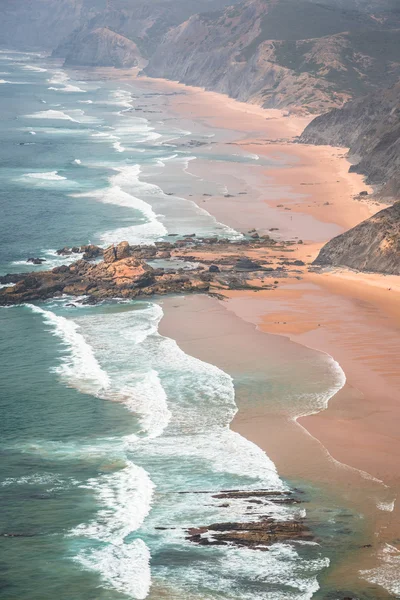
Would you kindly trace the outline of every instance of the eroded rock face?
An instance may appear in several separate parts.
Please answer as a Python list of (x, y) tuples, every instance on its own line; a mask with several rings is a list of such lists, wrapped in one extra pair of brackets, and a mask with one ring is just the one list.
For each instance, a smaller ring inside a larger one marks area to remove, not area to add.
[(350, 230), (330, 240), (321, 250), (313, 264), (321, 266), (343, 266), (362, 271), (378, 272), (387, 274), (400, 275), (400, 201), (392, 206), (381, 211)]
[[(366, 176), (368, 183), (378, 186), (381, 194), (386, 197), (400, 198), (400, 83), (385, 90), (380, 90), (345, 104), (342, 109), (333, 110), (314, 119), (308, 126), (300, 137), (301, 142), (326, 145), (343, 146), (350, 149), (350, 153), (354, 158), (355, 164), (350, 169)], [(361, 195), (368, 195), (365, 191)]]

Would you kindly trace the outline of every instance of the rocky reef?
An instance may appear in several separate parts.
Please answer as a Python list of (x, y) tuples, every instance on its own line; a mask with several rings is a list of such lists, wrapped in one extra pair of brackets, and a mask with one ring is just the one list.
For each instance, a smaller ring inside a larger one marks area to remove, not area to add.
[[(71, 264), (66, 264), (47, 271), (34, 271), (29, 273), (11, 274), (0, 277), (0, 282), (4, 287), (0, 291), (0, 305), (7, 305), (44, 300), (62, 295), (85, 296), (85, 303), (95, 303), (107, 299), (194, 292), (222, 293), (224, 289), (268, 289), (276, 286), (280, 277), (285, 277), (290, 273), (299, 273), (298, 267), (302, 265), (301, 261), (290, 260), (283, 254), (272, 263), (269, 255), (272, 249), (282, 253), (289, 253), (294, 242), (277, 242), (268, 236), (261, 236), (253, 232), (250, 238), (233, 242), (225, 239), (211, 238), (196, 239), (194, 234), (172, 242), (157, 242), (153, 245), (130, 246), (126, 241), (104, 249), (93, 245), (60, 249), (57, 254), (70, 257), (77, 253), (84, 256)], [(37, 258), (33, 264), (40, 265), (43, 259)]]
[(392, 206), (381, 211), (345, 233), (334, 238), (324, 245), (313, 264), (320, 266), (343, 266), (362, 271), (376, 272), (388, 274), (400, 275), (400, 201)]
[[(293, 513), (293, 519), (278, 521), (270, 516), (271, 509), (274, 505), (291, 504), (297, 504), (302, 501), (290, 491), (253, 490), (222, 490), (216, 493), (206, 491), (188, 492), (179, 492), (183, 493), (202, 494), (210, 496), (210, 500), (224, 500), (218, 507), (223, 508), (228, 508), (234, 503), (240, 502), (243, 513), (243, 519), (239, 521), (220, 522), (198, 527), (188, 528), (184, 533), (187, 540), (193, 543), (204, 546), (242, 546), (255, 550), (267, 551), (275, 543), (289, 543), (299, 541), (312, 541), (314, 536), (307, 525)], [(168, 529), (163, 526), (156, 529)]]

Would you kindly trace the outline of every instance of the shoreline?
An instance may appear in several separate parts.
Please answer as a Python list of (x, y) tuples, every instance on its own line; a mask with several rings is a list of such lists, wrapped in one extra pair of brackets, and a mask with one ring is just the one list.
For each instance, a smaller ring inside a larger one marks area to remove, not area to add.
[[(298, 418), (297, 427), (303, 429), (304, 435), (296, 434), (302, 447), (301, 460), (310, 459), (310, 447), (320, 444), (322, 452), (328, 453), (316, 469), (327, 469), (327, 463), (337, 464), (339, 470), (348, 468), (355, 478), (371, 476), (371, 481), (379, 487), (384, 499), (376, 502), (373, 508), (359, 498), (360, 505), (373, 523), (369, 539), (374, 549), (368, 555), (356, 552), (351, 563), (356, 572), (376, 567), (377, 555), (385, 544), (393, 544), (400, 533), (400, 527), (394, 527), (393, 522), (399, 522), (399, 506), (396, 499), (400, 491), (397, 469), (400, 447), (393, 424), (400, 415), (396, 404), (394, 391), (400, 389), (400, 380), (391, 385), (385, 383), (395, 376), (400, 348), (397, 326), (400, 322), (400, 277), (356, 273), (337, 269), (331, 272), (313, 273), (302, 272), (301, 281), (291, 280), (288, 285), (299, 291), (291, 304), (283, 302), (286, 286), (279, 286), (277, 290), (256, 292), (229, 292), (226, 308), (261, 331), (287, 337), (306, 348), (326, 353), (339, 363), (346, 376), (346, 385), (330, 398), (326, 408), (313, 415)], [(245, 134), (238, 144), (245, 151), (275, 160), (280, 153), (293, 161), (289, 168), (264, 168), (262, 175), (252, 179), (257, 207), (257, 230), (267, 232), (273, 215), (286, 237), (297, 236), (307, 243), (297, 245), (292, 257), (312, 262), (324, 242), (330, 239), (329, 225), (336, 224), (340, 232), (350, 228), (382, 209), (383, 205), (371, 198), (366, 202), (353, 198), (363, 190), (371, 191), (361, 176), (347, 172), (350, 164), (345, 157), (346, 149), (282, 143), (280, 139), (298, 133), (298, 120), (289, 124), (291, 117), (267, 114), (236, 102), (234, 110), (245, 112), (243, 128), (252, 120), (252, 132), (259, 126), (261, 139), (267, 132), (262, 126), (272, 129), (267, 138), (278, 137), (278, 144), (250, 139)], [(302, 473), (301, 465), (291, 466), (292, 456), (282, 456), (282, 440), (271, 441), (271, 417), (268, 413), (252, 415), (248, 407), (239, 405), (239, 411), (231, 427), (264, 449), (278, 467), (278, 472), (286, 476)], [(229, 111), (235, 101), (220, 95), (190, 88), (188, 104), (180, 97), (171, 103), (172, 110), (200, 118), (205, 123), (232, 126), (232, 115), (223, 120), (219, 111)], [(222, 222), (236, 228), (239, 221), (245, 203), (219, 197), (207, 200), (200, 205)], [(342, 316), (348, 309), (352, 307), (352, 319), (362, 318), (363, 322), (347, 350), (350, 358), (345, 358), (342, 349), (332, 335), (338, 323), (344, 325)], [(380, 358), (372, 368), (367, 360), (357, 375), (351, 363), (363, 358), (358, 355), (352, 359), (361, 340), (368, 358), (368, 341), (373, 344), (380, 340)], [(314, 311), (318, 322), (309, 325), (304, 333), (291, 334), (286, 325), (291, 318), (294, 330), (298, 324), (299, 302), (303, 312)], [(167, 312), (162, 330), (181, 343), (182, 330), (174, 323), (174, 334), (169, 324), (172, 318)], [(218, 365), (214, 352), (197, 352), (196, 344), (190, 343), (190, 353)], [(337, 309), (336, 323), (323, 320), (328, 300)], [(269, 313), (271, 305), (280, 305), (278, 319), (282, 326), (271, 325)], [(333, 574), (351, 580), (360, 579), (354, 574), (349, 574), (347, 565), (341, 565)], [(190, 166), (190, 173), (200, 176), (206, 165), (194, 160)], [(317, 287), (324, 298), (316, 308), (310, 301)], [(374, 321), (376, 329), (371, 340), (371, 312), (382, 313), (382, 318)], [(342, 489), (351, 484), (336, 473), (332, 477)], [(304, 215), (313, 217), (312, 227), (300, 220)], [(251, 225), (245, 218), (238, 230), (245, 231)], [(387, 343), (387, 333), (394, 326), (393, 340)], [(279, 197), (273, 200), (268, 197), (278, 188)], [(378, 400), (379, 406), (381, 419), (377, 418), (375, 406)], [(307, 293), (301, 290), (302, 285), (314, 287)], [(174, 83), (168, 83), (170, 88), (187, 88)], [(199, 95), (202, 102), (193, 103), (193, 95)], [(255, 310), (256, 302), (264, 303), (263, 308)], [(382, 599), (390, 596), (380, 587)], [(234, 305), (235, 298), (243, 307), (239, 310)], [(289, 438), (295, 431), (287, 425)], [(260, 431), (259, 423), (260, 419), (265, 429)], [(312, 230), (317, 222), (317, 234)], [(243, 197), (247, 207), (249, 198)], [(391, 297), (386, 296), (390, 286)], [(383, 384), (386, 392), (382, 398)]]
[[(194, 305), (196, 320), (200, 312), (203, 330), (193, 330), (193, 314), (186, 318), (180, 298), (172, 300), (180, 309), (180, 320), (174, 318), (175, 308), (167, 298), (163, 303), (167, 309), (159, 332), (173, 338), (190, 354), (219, 366), (228, 373), (232, 365), (223, 355), (230, 343), (223, 334), (216, 335), (218, 321), (226, 312), (236, 319), (229, 321), (233, 337), (245, 324), (268, 344), (271, 334), (280, 340), (290, 339), (303, 348), (326, 353), (340, 364), (346, 375), (347, 384), (330, 399), (327, 407), (314, 415), (300, 418), (298, 423), (271, 414), (266, 406), (254, 410), (247, 404), (240, 403), (232, 428), (265, 450), (275, 463), (280, 474), (289, 478), (303, 477), (328, 486), (332, 494), (336, 485), (344, 500), (368, 516), (368, 542), (373, 548), (354, 552), (352, 563), (339, 565), (329, 576), (360, 583), (357, 572), (376, 566), (382, 545), (388, 543), (395, 544), (400, 531), (392, 522), (398, 519), (400, 507), (395, 501), (400, 489), (397, 468), (400, 445), (394, 426), (399, 414), (392, 392), (400, 387), (394, 379), (397, 372), (400, 278), (340, 271), (309, 273), (303, 268), (298, 279), (291, 279), (272, 292), (224, 292), (226, 299), (222, 314), (215, 299), (197, 310), (195, 297), (188, 299), (188, 303)], [(194, 197), (194, 201), (221, 222), (245, 232), (255, 225), (260, 232), (268, 232), (273, 226), (283, 238), (300, 238), (304, 243), (296, 244), (290, 257), (310, 263), (327, 240), (367, 218), (384, 207), (373, 199), (360, 201), (353, 196), (368, 188), (360, 175), (347, 172), (350, 164), (345, 157), (346, 149), (294, 144), (292, 138), (300, 133), (310, 119), (302, 117), (288, 117), (281, 111), (266, 111), (258, 106), (238, 102), (222, 95), (164, 80), (140, 78), (135, 81), (139, 86), (168, 92), (163, 101), (165, 110), (179, 119), (197, 122), (209, 127), (224, 130), (235, 136), (235, 141), (220, 141), (219, 145), (236, 144), (240, 149), (276, 163), (283, 157), (287, 168), (266, 167), (251, 175), (246, 195), (215, 196), (209, 199)], [(197, 176), (208, 172), (211, 162), (203, 158), (190, 163), (189, 172)], [(244, 174), (235, 168), (235, 180), (247, 182), (247, 166), (243, 164)], [(360, 470), (384, 481), (385, 485), (360, 477)], [(209, 331), (215, 347), (202, 342), (204, 331)], [(386, 343), (387, 332), (394, 330), (389, 350)], [(130, 76), (114, 73), (113, 77), (129, 81)], [(380, 588), (379, 598), (390, 598), (390, 594)], [(370, 350), (379, 341), (379, 349), (374, 356)], [(244, 340), (237, 338), (237, 347), (241, 348)], [(229, 358), (232, 364), (235, 358), (229, 350)], [(288, 444), (282, 444), (282, 435)]]

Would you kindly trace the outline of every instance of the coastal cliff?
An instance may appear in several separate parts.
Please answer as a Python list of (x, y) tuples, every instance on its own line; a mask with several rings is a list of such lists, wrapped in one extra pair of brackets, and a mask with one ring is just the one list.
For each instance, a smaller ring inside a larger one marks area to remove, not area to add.
[(367, 183), (378, 186), (381, 195), (396, 198), (400, 198), (400, 83), (390, 88), (347, 103), (342, 109), (332, 111), (318, 117), (311, 122), (300, 137), (300, 141), (306, 143), (349, 147), (350, 151), (350, 156), (355, 163), (350, 169), (366, 176)]
[(395, 18), (388, 24), (383, 17), (378, 19), (367, 12), (340, 8), (331, 3), (315, 3), (304, 0), (297, 2), (289, 0), (246, 0), (221, 12), (195, 15), (166, 34), (151, 57), (145, 71), (147, 75), (166, 78), (224, 93), (234, 98), (259, 104), (265, 107), (284, 108), (306, 112), (324, 112), (333, 107), (342, 106), (345, 101), (380, 86), (393, 84), (400, 76), (400, 49), (398, 43), (399, 32), (395, 30), (395, 25), (400, 25)]
[(96, 29), (78, 36), (65, 58), (65, 66), (72, 66), (80, 65), (87, 66), (99, 66), (123, 68), (135, 67), (144, 65), (144, 60), (141, 55), (137, 46), (133, 41), (104, 27)]
[(377, 272), (387, 274), (400, 275), (400, 201), (392, 206), (381, 211), (343, 234), (332, 239), (323, 247), (313, 264), (321, 266), (344, 266), (361, 271)]

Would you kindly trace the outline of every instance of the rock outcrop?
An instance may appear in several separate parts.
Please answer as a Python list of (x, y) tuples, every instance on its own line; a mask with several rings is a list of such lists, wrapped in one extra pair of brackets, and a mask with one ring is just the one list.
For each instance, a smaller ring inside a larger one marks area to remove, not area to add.
[(217, 523), (202, 527), (189, 529), (187, 539), (192, 542), (202, 545), (212, 546), (219, 545), (234, 545), (266, 550), (271, 545), (278, 542), (283, 543), (296, 540), (307, 541), (313, 540), (313, 536), (310, 531), (302, 522), (296, 521), (281, 521), (277, 522), (271, 519), (265, 519), (254, 522), (231, 522)]
[(392, 206), (383, 210), (345, 233), (330, 240), (321, 250), (314, 264), (321, 266), (343, 266), (362, 271), (376, 272), (388, 274), (400, 275), (400, 201)]
[(400, 198), (400, 82), (390, 88), (347, 103), (342, 109), (329, 112), (313, 120), (300, 137), (301, 142), (316, 144), (330, 144), (336, 146), (350, 147), (350, 156), (355, 163), (351, 170), (364, 174), (368, 183), (377, 186), (381, 195)]
[[(93, 245), (60, 249), (57, 254), (69, 256), (83, 252), (87, 259), (82, 258), (69, 265), (63, 265), (48, 271), (39, 271), (1, 276), (0, 284), (7, 286), (0, 289), (0, 305), (7, 305), (44, 300), (64, 294), (86, 297), (86, 302), (92, 303), (115, 298), (134, 298), (144, 295), (197, 292), (209, 292), (212, 286), (214, 292), (219, 293), (226, 289), (269, 289), (277, 285), (270, 280), (287, 276), (290, 272), (277, 257), (274, 269), (266, 258), (270, 250), (290, 251), (289, 247), (295, 242), (277, 242), (268, 236), (261, 236), (257, 239), (245, 239), (234, 242), (224, 239), (186, 237), (173, 243), (167, 242), (157, 242), (153, 245), (131, 246), (126, 242), (103, 249)], [(170, 257), (181, 262), (182, 268), (154, 267), (161, 258), (163, 266)], [(258, 263), (251, 259), (253, 253), (258, 254)], [(98, 262), (90, 262), (102, 255), (104, 260)], [(185, 269), (185, 263), (192, 263)], [(154, 261), (152, 267), (148, 261)]]

